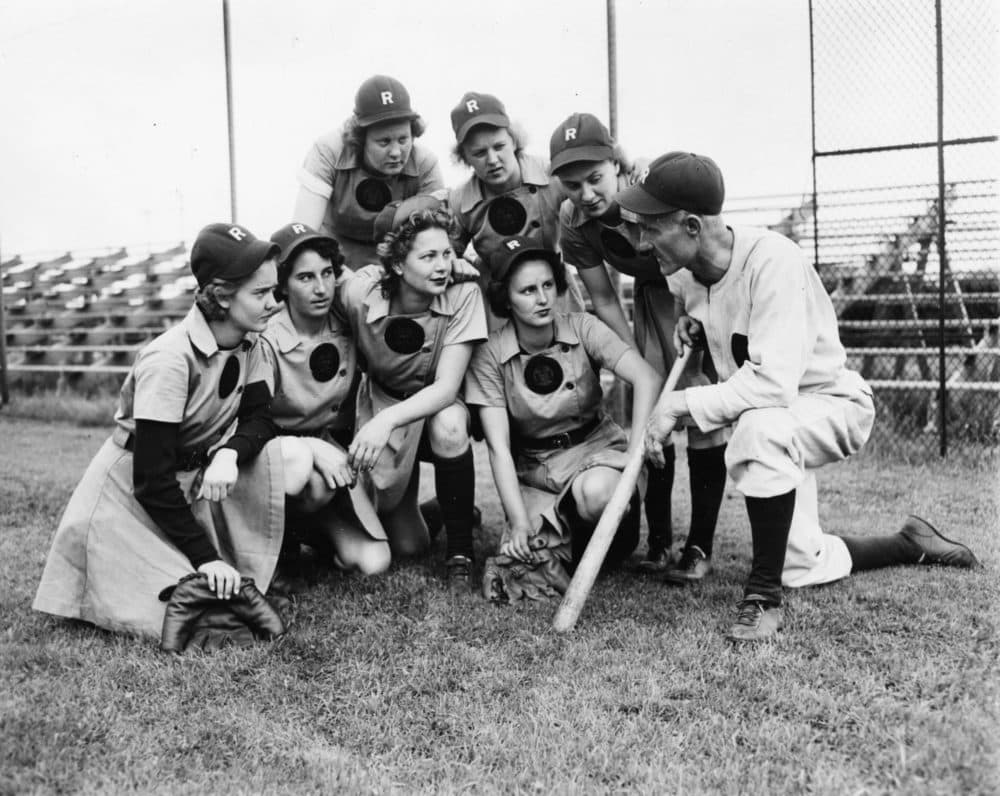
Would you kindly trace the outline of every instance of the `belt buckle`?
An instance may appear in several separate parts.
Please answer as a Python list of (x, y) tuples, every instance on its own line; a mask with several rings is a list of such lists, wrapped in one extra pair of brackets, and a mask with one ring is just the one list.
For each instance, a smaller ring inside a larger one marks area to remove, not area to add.
[(564, 432), (553, 436), (552, 443), (553, 447), (557, 449), (565, 449), (573, 446), (569, 432)]

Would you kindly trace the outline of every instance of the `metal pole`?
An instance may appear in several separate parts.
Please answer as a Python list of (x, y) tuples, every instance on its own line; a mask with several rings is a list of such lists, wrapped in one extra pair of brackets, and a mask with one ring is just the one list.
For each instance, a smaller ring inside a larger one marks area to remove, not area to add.
[(811, 123), (812, 163), (812, 191), (814, 238), (814, 269), (819, 270), (819, 241), (818, 218), (817, 182), (816, 129), (815, 73), (813, 12), (813, 0), (809, 0), (809, 34), (810, 68)]
[(615, 0), (606, 0), (607, 18), (608, 81), (609, 101), (609, 128), (612, 138), (618, 141), (617, 106), (617, 63)]
[[(5, 325), (4, 302), (2, 294), (2, 287), (0, 287), (0, 405), (5, 406), (9, 403), (8, 376), (6, 348), (6, 330)], [(2, 286), (2, 245), (0, 245), (0, 286)]]
[(943, 116), (944, 110), (943, 93), (944, 89), (943, 68), (942, 0), (935, 0), (935, 8), (937, 87), (937, 139), (938, 195), (937, 243), (939, 262), (939, 355), (938, 359), (939, 381), (939, 402), (940, 456), (945, 457), (947, 453), (947, 402), (945, 358), (945, 275), (948, 268), (946, 242), (944, 135)]
[(225, 59), (226, 93), (228, 128), (230, 185), (231, 201), (231, 221), (237, 224), (236, 176), (233, 112), (231, 55), (230, 36), (229, 5), (228, 0), (223, 0), (224, 55)]

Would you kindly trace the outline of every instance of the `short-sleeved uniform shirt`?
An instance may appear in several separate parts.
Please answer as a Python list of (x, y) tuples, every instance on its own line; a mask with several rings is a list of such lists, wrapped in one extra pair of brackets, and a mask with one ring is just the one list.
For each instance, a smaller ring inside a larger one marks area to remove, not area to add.
[(303, 338), (296, 330), (286, 306), (272, 318), (262, 336), (263, 353), (272, 367), (273, 383), (272, 416), (279, 427), (288, 432), (320, 436), (329, 430), (335, 437), (353, 431), (357, 365), (356, 347), (347, 322), (332, 312), (328, 314), (326, 328), (322, 334), (314, 338)]
[(407, 398), (429, 384), (434, 379), (430, 369), (435, 366), (441, 348), (448, 345), (483, 341), (487, 336), (485, 312), (480, 291), (475, 283), (462, 283), (449, 286), (445, 293), (434, 298), (428, 310), (418, 314), (390, 314), (390, 301), (382, 296), (379, 283), (384, 273), (382, 266), (368, 266), (345, 278), (338, 287), (337, 302), (349, 322), (370, 378), (382, 388), (397, 398)]
[[(553, 345), (536, 355), (521, 351), (513, 321), (493, 331), (485, 344), (479, 347), (474, 354), (465, 381), (465, 399), (468, 404), (508, 409), (513, 435), (530, 438), (547, 437), (580, 428), (596, 418), (601, 409), (602, 393), (599, 372), (602, 367), (611, 370), (631, 347), (600, 320), (586, 313), (556, 313)], [(558, 364), (555, 369), (547, 362), (541, 378), (530, 376), (540, 356)]]
[(374, 221), (380, 210), (389, 202), (444, 190), (444, 183), (437, 157), (416, 140), (401, 173), (391, 177), (370, 171), (364, 166), (363, 153), (354, 146), (344, 144), (340, 130), (329, 132), (317, 140), (307, 154), (298, 174), (300, 186), (328, 200), (327, 210), (320, 231), (337, 238), (349, 266), (355, 269), (378, 261), (374, 239)]
[(178, 424), (178, 448), (183, 451), (199, 451), (208, 449), (226, 438), (234, 427), (245, 388), (249, 384), (262, 381), (271, 386), (270, 370), (262, 352), (259, 338), (252, 334), (233, 350), (220, 349), (205, 317), (197, 306), (193, 306), (181, 323), (157, 337), (141, 350), (122, 387), (115, 419), (117, 425), (129, 433), (135, 433), (135, 419)]

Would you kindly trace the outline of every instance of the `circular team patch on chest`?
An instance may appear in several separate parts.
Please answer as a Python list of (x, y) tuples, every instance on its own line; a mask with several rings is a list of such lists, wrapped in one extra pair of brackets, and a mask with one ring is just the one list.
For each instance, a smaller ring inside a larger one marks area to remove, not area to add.
[(637, 252), (628, 239), (623, 235), (615, 230), (609, 229), (603, 229), (600, 236), (602, 245), (606, 251), (618, 258), (623, 259), (633, 259), (637, 256)]
[(554, 392), (563, 382), (563, 371), (557, 360), (544, 355), (536, 355), (530, 359), (525, 367), (525, 381), (529, 389), (537, 394), (545, 395)]
[(366, 178), (356, 186), (355, 197), (361, 207), (371, 212), (379, 212), (391, 201), (391, 192), (389, 186), (383, 181), (372, 178)]
[(415, 321), (411, 319), (398, 318), (391, 321), (387, 326), (384, 333), (384, 338), (387, 345), (392, 351), (402, 354), (412, 354), (416, 352), (423, 346), (425, 338), (424, 329)]
[(519, 233), (524, 227), (527, 221), (527, 212), (524, 206), (517, 199), (508, 196), (495, 199), (491, 204), (487, 214), (489, 222), (493, 229), (501, 235), (507, 236)]
[(223, 368), (219, 383), (218, 389), (219, 397), (224, 399), (231, 395), (237, 385), (240, 374), (240, 364), (238, 356), (232, 355), (228, 359)]
[(314, 349), (309, 358), (309, 365), (312, 376), (317, 382), (328, 382), (336, 375), (340, 362), (340, 356), (337, 347), (331, 343), (322, 343)]

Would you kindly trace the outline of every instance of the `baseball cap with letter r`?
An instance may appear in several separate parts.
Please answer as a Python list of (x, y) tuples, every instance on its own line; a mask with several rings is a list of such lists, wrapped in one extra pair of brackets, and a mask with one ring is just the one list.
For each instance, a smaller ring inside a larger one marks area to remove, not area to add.
[(362, 128), (393, 120), (411, 120), (417, 118), (418, 114), (412, 110), (409, 93), (401, 82), (391, 77), (383, 75), (375, 75), (362, 83), (356, 94), (354, 113), (358, 126)]
[(457, 143), (463, 143), (470, 130), (477, 125), (487, 125), (498, 128), (509, 128), (511, 123), (503, 104), (498, 98), (493, 95), (475, 92), (466, 92), (451, 112), (451, 120)]
[(266, 261), (279, 255), (279, 247), (275, 243), (258, 239), (250, 231), (238, 224), (214, 223), (203, 228), (199, 233), (191, 249), (190, 268), (201, 288), (215, 279), (237, 281), (250, 275)]
[(576, 162), (594, 162), (608, 160), (615, 158), (614, 142), (608, 130), (594, 115), (587, 113), (574, 113), (557, 127), (550, 140), (550, 173), (555, 174), (559, 169)]
[(640, 181), (619, 193), (616, 199), (620, 207), (637, 214), (651, 216), (668, 214), (678, 210), (705, 215), (717, 215), (721, 213), (725, 192), (723, 177), (719, 168), (711, 158), (686, 152), (674, 151), (657, 157), (643, 173)]

